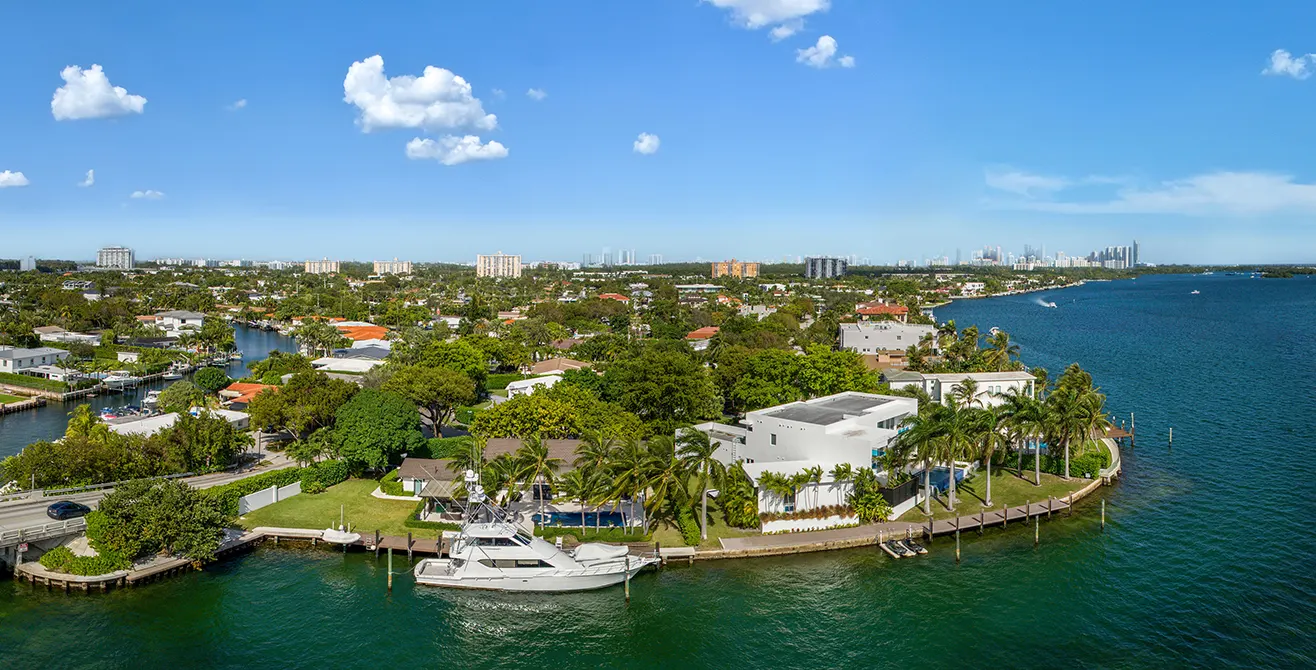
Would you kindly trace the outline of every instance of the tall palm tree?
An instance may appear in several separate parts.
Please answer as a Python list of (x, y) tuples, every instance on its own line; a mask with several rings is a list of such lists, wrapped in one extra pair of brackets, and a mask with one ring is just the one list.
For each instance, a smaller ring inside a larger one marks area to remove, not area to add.
[(841, 463), (833, 467), (829, 474), (833, 481), (833, 486), (839, 489), (842, 483), (851, 481), (854, 476), (854, 468), (848, 463)]
[(707, 512), (708, 492), (710, 485), (720, 488), (725, 479), (726, 469), (723, 463), (714, 458), (714, 453), (720, 445), (711, 441), (707, 433), (690, 428), (683, 430), (678, 441), (678, 454), (684, 466), (688, 471), (697, 473), (697, 483), (701, 505), (701, 540), (707, 540)]
[[(573, 463), (573, 467), (585, 470), (585, 476), (596, 484), (606, 480), (612, 465), (612, 458), (616, 450), (616, 441), (605, 436), (599, 431), (592, 431), (585, 434), (581, 443), (576, 452), (577, 456)], [(595, 495), (590, 498), (595, 501), (595, 511), (611, 500), (599, 499), (598, 495), (606, 495), (606, 491), (598, 490), (605, 487), (595, 486)]]
[[(551, 456), (546, 441), (536, 435), (523, 439), (521, 448), (517, 450), (515, 459), (518, 465), (516, 479), (533, 490), (536, 483), (547, 489), (551, 490), (556, 476), (556, 470), (562, 465), (562, 460)], [(544, 490), (539, 494), (539, 513), (541, 528), (543, 523)]]
[(938, 444), (942, 438), (939, 433), (938, 416), (944, 407), (938, 404), (930, 404), (927, 410), (922, 410), (917, 414), (906, 417), (901, 424), (906, 429), (895, 438), (892, 447), (912, 455), (923, 467), (923, 486), (925, 495), (924, 506), (924, 514), (931, 515), (930, 501), (931, 497), (930, 472), (932, 463), (938, 454)]
[(979, 382), (975, 379), (971, 377), (964, 379), (953, 386), (949, 393), (950, 399), (956, 403), (961, 407), (968, 408), (981, 404), (981, 400), (979, 397)]
[[(610, 497), (619, 500), (623, 497), (630, 496), (630, 518), (634, 517), (635, 503), (646, 486), (651, 456), (641, 441), (635, 436), (624, 441), (612, 456), (613, 486)], [(645, 524), (647, 529), (647, 518)]]
[(820, 503), (820, 497), (821, 481), (824, 473), (822, 467), (815, 465), (803, 471), (808, 477), (808, 481), (814, 486), (814, 508), (818, 507)]
[(956, 504), (955, 462), (961, 458), (968, 457), (972, 450), (973, 440), (972, 408), (961, 408), (953, 402), (940, 412), (937, 421), (938, 431), (942, 439), (938, 441), (938, 451), (941, 460), (948, 464), (948, 505), (953, 509)]
[(994, 409), (982, 409), (974, 410), (974, 430), (976, 451), (986, 466), (985, 506), (992, 507), (991, 482), (991, 463), (995, 451), (999, 446), (1008, 448), (1009, 438), (1004, 421), (1005, 412), (1001, 409), (1003, 405)]
[(1071, 447), (1075, 440), (1082, 440), (1088, 425), (1084, 412), (1083, 391), (1073, 386), (1058, 387), (1047, 399), (1049, 433), (1064, 445), (1064, 479), (1070, 479), (1070, 465)]
[(591, 493), (589, 481), (582, 469), (577, 468), (568, 472), (559, 479), (559, 492), (570, 500), (580, 504), (581, 530), (584, 531), (586, 527), (585, 509)]
[(686, 504), (689, 493), (688, 485), (691, 473), (678, 455), (674, 438), (667, 436), (657, 436), (649, 440), (648, 447), (650, 452), (646, 480), (647, 488), (650, 493), (646, 501), (646, 533), (648, 517), (659, 518), (662, 510), (668, 507), (669, 502), (673, 507)]
[(1007, 370), (1019, 355), (1019, 346), (1011, 342), (1009, 334), (1003, 331), (999, 331), (988, 339), (987, 362), (999, 372)]

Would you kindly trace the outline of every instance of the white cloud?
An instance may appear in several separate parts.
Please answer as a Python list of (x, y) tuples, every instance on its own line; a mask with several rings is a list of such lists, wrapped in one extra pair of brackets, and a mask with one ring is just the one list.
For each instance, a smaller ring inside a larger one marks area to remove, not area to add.
[(472, 128), (489, 131), (497, 126), (496, 115), (485, 113), (480, 100), (472, 95), (472, 88), (466, 80), (450, 71), (439, 67), (427, 66), (420, 77), (408, 75), (386, 78), (384, 74), (384, 62), (381, 56), (376, 55), (351, 65), (344, 80), (344, 101), (356, 106), (361, 111), (357, 122), (365, 132), (388, 128), (416, 128), (439, 129)]
[(526, 93), (527, 96), (536, 101), (541, 101), (546, 98), (548, 94), (542, 89), (530, 88)]
[(6, 170), (0, 173), (0, 188), (21, 187), (28, 186), (30, 182), (22, 172), (13, 172)]
[(795, 34), (803, 29), (804, 21), (799, 19), (788, 21), (776, 26), (769, 31), (769, 37), (774, 42), (780, 41)]
[(56, 120), (71, 120), (100, 118), (142, 113), (147, 100), (143, 96), (129, 94), (124, 88), (112, 86), (100, 65), (94, 63), (90, 69), (84, 70), (78, 66), (68, 66), (59, 74), (66, 83), (55, 91), (51, 104), (52, 114)]
[(657, 135), (641, 132), (633, 143), (633, 151), (645, 155), (650, 155), (658, 151), (660, 146), (660, 139)]
[(227, 106), (228, 111), (236, 111), (245, 108), (249, 102), (245, 99), (240, 99)]
[(149, 190), (144, 190), (134, 191), (129, 197), (133, 199), (143, 199), (156, 200), (164, 198), (165, 194), (163, 192), (147, 189)]
[[(1291, 175), (1263, 172), (1218, 171), (1145, 185), (1138, 185), (1122, 179), (1091, 177), (1079, 180), (1018, 174), (988, 185), (1021, 195), (1018, 200), (991, 203), (994, 207), (1072, 214), (1175, 214), (1189, 216), (1254, 216), (1285, 213), (1316, 213), (1316, 184), (1296, 182)], [(1056, 199), (1074, 187), (1094, 185), (1117, 185), (1109, 196), (1093, 199)]]
[(991, 188), (1012, 193), (1023, 196), (1036, 196), (1043, 193), (1050, 193), (1062, 190), (1070, 186), (1071, 182), (1066, 178), (1032, 174), (1016, 170), (1001, 168), (995, 168), (985, 171), (985, 183)]
[(775, 41), (788, 37), (803, 28), (805, 16), (829, 9), (830, 0), (704, 0), (717, 7), (730, 10), (734, 22), (742, 28), (754, 30), (769, 26), (774, 26), (769, 36)]
[(508, 154), (508, 149), (497, 141), (491, 141), (482, 144), (478, 136), (469, 135), (458, 137), (449, 135), (436, 140), (430, 139), (414, 138), (406, 144), (406, 156), (411, 159), (432, 159), (449, 166), (477, 160), (488, 160), (505, 158)]
[(90, 187), (94, 185), (95, 181), (94, 169), (89, 169), (86, 173), (85, 179), (77, 185), (81, 187)]
[(845, 68), (853, 68), (856, 62), (852, 56), (843, 56), (835, 58), (838, 47), (836, 40), (827, 34), (819, 37), (815, 46), (797, 50), (797, 62), (805, 64), (811, 67), (822, 69), (838, 65)]
[(1308, 54), (1304, 56), (1293, 57), (1291, 53), (1283, 49), (1277, 49), (1271, 55), (1269, 65), (1260, 73), (1264, 75), (1287, 76), (1301, 80), (1311, 77), (1312, 71), (1309, 67), (1316, 62), (1316, 54)]
[(505, 91), (499, 88), (494, 88), (491, 92), (493, 98), (501, 100), (505, 99), (506, 95)]

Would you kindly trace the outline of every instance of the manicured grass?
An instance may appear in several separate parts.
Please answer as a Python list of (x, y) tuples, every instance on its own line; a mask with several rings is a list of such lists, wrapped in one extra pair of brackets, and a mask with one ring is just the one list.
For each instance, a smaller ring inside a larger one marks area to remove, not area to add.
[(403, 524), (416, 506), (414, 502), (382, 500), (370, 495), (380, 485), (374, 480), (351, 479), (336, 485), (319, 494), (303, 493), (250, 513), (240, 520), (243, 526), (249, 529), (259, 526), (322, 529), (338, 525), (341, 505), (344, 511), (344, 519), (355, 531), (366, 535), (378, 530), (384, 535), (405, 536), (409, 530), (418, 535), (424, 535), (430, 531), (408, 529)]
[[(717, 539), (759, 535), (760, 531), (756, 529), (741, 529), (728, 526), (721, 518), (721, 513), (710, 507), (709, 512), (708, 536), (707, 540), (700, 543), (699, 548), (704, 549), (720, 549), (722, 545)], [(686, 546), (678, 529), (661, 523), (659, 528), (652, 535), (652, 540), (657, 542), (666, 547), (679, 547)]]
[(27, 399), (22, 397), (0, 393), (0, 404), (4, 404), (20, 402)]
[[(1020, 506), (1028, 502), (1045, 502), (1050, 496), (1060, 499), (1087, 486), (1091, 480), (1074, 477), (1067, 481), (1060, 477), (1042, 472), (1040, 487), (1033, 484), (1033, 471), (1026, 470), (1022, 479), (1011, 469), (994, 467), (992, 474), (992, 507), (984, 508), (986, 473), (981, 470), (975, 473), (969, 481), (960, 483), (956, 489), (956, 507), (954, 511), (946, 509), (944, 502), (947, 498), (944, 494), (931, 502), (934, 519), (944, 519), (977, 514), (984, 510), (999, 510), (1006, 506)], [(927, 519), (920, 506), (901, 516), (899, 521), (918, 521)]]

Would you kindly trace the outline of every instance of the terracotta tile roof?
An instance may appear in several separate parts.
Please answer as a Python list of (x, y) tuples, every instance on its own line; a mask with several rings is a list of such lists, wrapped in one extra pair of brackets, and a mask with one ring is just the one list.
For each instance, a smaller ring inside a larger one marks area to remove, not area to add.
[(699, 340), (710, 339), (719, 332), (720, 328), (715, 326), (709, 326), (700, 328), (686, 335), (686, 340)]
[(247, 404), (257, 395), (267, 390), (277, 390), (277, 386), (255, 383), (234, 382), (220, 392), (221, 396), (228, 398), (230, 403), (240, 403)]
[(598, 299), (605, 299), (614, 300), (622, 302), (629, 302), (629, 298), (623, 295), (616, 293), (605, 293), (598, 295)]
[(557, 372), (591, 367), (591, 363), (560, 357), (555, 357), (534, 364), (530, 370), (531, 374), (540, 375), (552, 372)]
[(337, 326), (338, 330), (346, 337), (354, 341), (377, 340), (381, 340), (385, 339), (389, 329), (382, 326)]
[(875, 302), (861, 304), (856, 307), (856, 313), (863, 315), (881, 315), (885, 314), (896, 315), (908, 315), (908, 308), (902, 305), (895, 305)]

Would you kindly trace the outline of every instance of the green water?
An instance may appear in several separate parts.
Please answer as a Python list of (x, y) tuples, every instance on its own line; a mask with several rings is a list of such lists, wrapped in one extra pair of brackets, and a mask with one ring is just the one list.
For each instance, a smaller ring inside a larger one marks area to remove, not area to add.
[[(416, 587), (398, 556), (393, 594), (386, 593), (385, 561), (368, 555), (272, 546), (184, 577), (108, 594), (67, 594), (15, 583), (0, 584), (0, 653), (6, 667), (362, 667), (460, 664), (471, 667), (1055, 667), (1312, 667), (1316, 662), (1316, 542), (1301, 522), (1316, 515), (1306, 461), (1316, 440), (1310, 420), (1316, 407), (1316, 280), (1250, 281), (1232, 278), (1146, 278), (1054, 292), (1057, 310), (1038, 308), (1029, 296), (955, 304), (937, 316), (1011, 331), (1029, 360), (1056, 370), (1071, 360), (1082, 361), (1109, 395), (1112, 412), (1137, 411), (1140, 445), (1125, 455), (1125, 479), (1078, 504), (1073, 517), (1041, 522), (1041, 546), (1033, 548), (1031, 526), (966, 534), (958, 566), (951, 540), (937, 540), (927, 557), (894, 561), (871, 549), (671, 567), (635, 579), (629, 606), (619, 589), (553, 596), (470, 593)], [(1108, 526), (1101, 531), (1097, 512), (1103, 496), (1108, 502)], [(1175, 427), (1174, 450), (1165, 446), (1169, 426)]]

